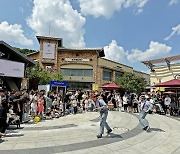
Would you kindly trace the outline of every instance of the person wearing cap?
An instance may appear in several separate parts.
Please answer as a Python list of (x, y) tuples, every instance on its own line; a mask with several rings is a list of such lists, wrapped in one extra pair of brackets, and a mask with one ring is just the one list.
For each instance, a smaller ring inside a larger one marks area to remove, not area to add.
[(104, 101), (102, 96), (98, 96), (98, 99), (99, 105), (96, 109), (100, 111), (100, 119), (101, 117), (100, 122), (100, 132), (97, 136), (97, 138), (102, 138), (102, 136), (104, 133), (104, 126), (107, 130), (107, 134), (111, 133), (112, 131), (112, 129), (111, 129), (106, 121), (108, 114), (108, 110), (107, 105)]
[(149, 122), (145, 118), (149, 111), (152, 110), (153, 106), (150, 102), (151, 101), (146, 100), (146, 98), (143, 94), (139, 99), (140, 99), (139, 104), (140, 102), (140, 110), (139, 119), (141, 126), (142, 124), (143, 130), (149, 131), (150, 127), (149, 126)]

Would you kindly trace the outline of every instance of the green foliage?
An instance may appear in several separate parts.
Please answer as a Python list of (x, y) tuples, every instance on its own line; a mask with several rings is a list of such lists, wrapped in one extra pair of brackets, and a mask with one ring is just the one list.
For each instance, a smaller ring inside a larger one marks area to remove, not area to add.
[(16, 50), (26, 55), (37, 51), (34, 50), (25, 49), (17, 48), (15, 47)]
[(45, 69), (40, 68), (40, 66), (38, 65), (35, 66), (27, 69), (27, 77), (31, 80), (36, 80), (39, 85), (44, 84), (49, 84), (51, 80), (59, 81), (62, 80), (62, 75), (57, 72), (50, 72)]
[(144, 90), (146, 86), (146, 82), (144, 81), (145, 80), (139, 77), (134, 75), (133, 73), (125, 72), (122, 77), (117, 79), (116, 82), (119, 85), (127, 91), (130, 92), (134, 92), (138, 94), (140, 94), (143, 90), (144, 92)]

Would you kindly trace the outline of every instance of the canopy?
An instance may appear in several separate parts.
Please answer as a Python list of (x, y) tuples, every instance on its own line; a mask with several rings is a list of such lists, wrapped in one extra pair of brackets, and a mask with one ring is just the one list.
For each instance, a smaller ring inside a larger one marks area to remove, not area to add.
[(111, 84), (107, 84), (105, 85), (100, 87), (100, 88), (112, 90), (120, 89), (122, 88), (114, 83), (109, 83)]
[(180, 80), (176, 79), (173, 79), (171, 80), (157, 84), (156, 83), (155, 87), (180, 87)]
[(170, 91), (165, 92), (163, 93), (166, 94), (175, 95), (177, 93)]

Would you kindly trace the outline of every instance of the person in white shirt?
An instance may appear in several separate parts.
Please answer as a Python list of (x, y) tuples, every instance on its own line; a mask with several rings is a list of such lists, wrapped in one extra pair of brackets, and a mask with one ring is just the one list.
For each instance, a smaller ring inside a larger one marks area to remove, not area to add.
[(170, 110), (169, 109), (171, 101), (171, 99), (167, 94), (164, 100), (165, 108), (165, 115), (166, 113), (170, 114)]
[(145, 118), (149, 111), (152, 110), (153, 106), (150, 102), (151, 101), (146, 100), (145, 96), (143, 95), (138, 99), (140, 99), (139, 102), (140, 108), (139, 119), (141, 126), (142, 124), (143, 130), (148, 131), (149, 131), (150, 127), (149, 126), (149, 122)]
[(123, 97), (123, 101), (124, 111), (127, 111), (128, 103), (128, 96), (126, 92)]

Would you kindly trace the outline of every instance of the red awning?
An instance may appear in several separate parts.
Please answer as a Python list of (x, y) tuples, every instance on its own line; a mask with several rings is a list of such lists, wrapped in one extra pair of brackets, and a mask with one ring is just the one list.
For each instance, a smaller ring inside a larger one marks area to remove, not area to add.
[(177, 93), (170, 91), (165, 92), (163, 93), (166, 94), (175, 95)]
[(156, 83), (155, 87), (180, 87), (180, 80), (176, 79), (173, 79), (171, 80), (157, 84)]
[(111, 84), (107, 84), (105, 85), (100, 87), (100, 88), (112, 90), (116, 89), (120, 89), (122, 88), (114, 83), (109, 83)]

